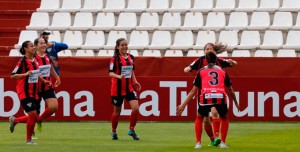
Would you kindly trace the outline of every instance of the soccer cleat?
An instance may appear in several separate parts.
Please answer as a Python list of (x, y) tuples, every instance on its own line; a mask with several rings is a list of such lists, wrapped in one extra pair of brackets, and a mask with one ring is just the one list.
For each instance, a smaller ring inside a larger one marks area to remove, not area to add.
[(25, 144), (30, 145), (37, 145), (37, 143), (32, 140), (29, 140), (25, 142), (27, 143)]
[(37, 122), (37, 130), (40, 134), (42, 131), (42, 122)]
[(117, 133), (113, 132), (111, 133), (112, 139), (113, 140), (118, 140), (118, 138)]
[(220, 148), (223, 149), (230, 148), (223, 142), (220, 143)]
[(13, 133), (16, 125), (16, 123), (14, 123), (15, 118), (16, 117), (12, 116), (9, 118), (10, 126), (10, 132)]
[(200, 149), (202, 146), (200, 142), (197, 142), (194, 148), (196, 149)]
[(136, 134), (134, 130), (129, 130), (128, 133), (129, 136), (133, 136), (131, 137), (135, 140), (139, 140), (140, 139), (138, 135)]
[(219, 145), (221, 141), (220, 138), (216, 137), (214, 140), (213, 144), (214, 146), (218, 146)]
[(212, 140), (208, 146), (214, 146), (214, 142)]

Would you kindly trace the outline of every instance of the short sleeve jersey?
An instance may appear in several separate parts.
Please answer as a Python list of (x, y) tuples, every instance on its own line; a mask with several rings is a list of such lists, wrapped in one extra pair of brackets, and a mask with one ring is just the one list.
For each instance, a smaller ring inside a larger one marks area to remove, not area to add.
[[(34, 81), (31, 81), (32, 78), (31, 75), (28, 76), (17, 79), (17, 84), (16, 88), (18, 96), (20, 101), (26, 98), (32, 98), (39, 99), (39, 94), (38, 96), (39, 90), (38, 77), (33, 78), (38, 80)], [(26, 73), (26, 72), (35, 70), (39, 71), (39, 65), (35, 58), (34, 57), (33, 61), (29, 60), (28, 58), (24, 56), (17, 64), (13, 71), (12, 70), (12, 75), (17, 74), (21, 74)]]
[[(111, 78), (111, 96), (124, 96), (129, 93), (134, 91), (133, 85), (132, 78), (122, 78), (124, 79)], [(116, 54), (111, 58), (109, 68), (109, 72), (113, 72), (118, 75), (121, 75), (123, 66), (132, 66), (132, 73), (135, 68), (134, 59), (133, 55), (129, 54), (128, 53), (126, 57), (121, 56), (120, 54)]]
[(201, 69), (197, 72), (196, 78), (194, 80), (194, 85), (199, 88), (197, 94), (197, 101), (198, 101), (200, 105), (223, 104), (227, 104), (226, 97), (226, 93), (225, 86), (229, 87), (230, 85), (231, 87), (231, 81), (229, 77), (225, 71), (218, 66), (215, 65), (211, 67), (207, 66), (206, 66)]
[[(207, 65), (207, 60), (206, 62), (205, 56), (202, 56), (198, 58), (191, 63), (190, 66), (192, 69), (193, 70), (198, 70)], [(221, 67), (223, 68), (230, 67), (231, 67), (230, 63), (229, 62), (228, 63), (226, 59), (222, 58), (217, 58), (216, 64)]]
[[(51, 65), (52, 62), (49, 56), (50, 55), (46, 55), (42, 57), (36, 54), (35, 53), (35, 57), (39, 65), (41, 72), (42, 73), (43, 73), (42, 68), (43, 70), (42, 66), (49, 66), (50, 68), (49, 70), (51, 70)], [(41, 93), (43, 91), (50, 90), (48, 89), (52, 88), (52, 85), (50, 86), (43, 84), (45, 83), (40, 82), (40, 89)], [(46, 76), (42, 74), (42, 77), (46, 80), (52, 82), (51, 79), (53, 78), (49, 75), (50, 76)], [(47, 71), (49, 72), (51, 71)]]

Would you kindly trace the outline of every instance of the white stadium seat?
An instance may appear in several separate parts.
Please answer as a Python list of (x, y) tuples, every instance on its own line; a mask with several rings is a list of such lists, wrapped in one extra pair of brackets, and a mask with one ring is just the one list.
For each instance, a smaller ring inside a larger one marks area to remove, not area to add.
[(59, 31), (50, 31), (49, 39), (48, 40), (49, 42), (53, 41), (57, 42), (61, 42), (61, 35)]
[(92, 13), (88, 12), (79, 12), (77, 13), (76, 13), (73, 26), (70, 26), (70, 30), (86, 30), (90, 29), (93, 25), (93, 17)]
[(282, 31), (274, 31), (266, 30), (265, 33), (262, 45), (259, 47), (262, 49), (278, 49), (282, 47), (283, 43), (283, 38)]
[(102, 31), (88, 31), (86, 35), (86, 39), (84, 45), (81, 46), (82, 49), (98, 49), (103, 48), (103, 47), (105, 43), (105, 39), (104, 32)]
[(236, 31), (221, 31), (219, 37), (218, 42), (222, 42), (220, 43), (225, 44), (229, 47), (227, 48), (236, 48), (238, 44), (238, 32)]
[(194, 43), (193, 35), (192, 31), (176, 31), (174, 38), (174, 42), (173, 45), (170, 46), (170, 49), (174, 49), (174, 50), (178, 49), (183, 50), (187, 50), (192, 48)]
[(9, 53), (9, 56), (18, 56), (16, 57), (24, 56), (20, 53), (19, 49), (11, 49)]
[(225, 29), (230, 30), (242, 30), (247, 28), (248, 24), (248, 17), (246, 12), (232, 12), (230, 15), (229, 19), (229, 23), (228, 24), (225, 28)]
[(182, 57), (183, 55), (183, 54), (182, 50), (166, 50), (165, 55), (163, 56), (170, 57)]
[(91, 57), (95, 56), (94, 53), (94, 51), (92, 50), (77, 50), (75, 56), (87, 57)]
[(293, 19), (292, 14), (291, 12), (275, 12), (274, 16), (273, 23), (270, 27), (270, 29), (281, 30), (287, 30), (291, 28), (292, 28), (293, 23)]
[(270, 24), (270, 16), (268, 12), (253, 12), (253, 13), (251, 17), (251, 21), (249, 27), (248, 25), (248, 29), (255, 30), (263, 30), (269, 28)]
[(147, 10), (149, 12), (164, 12), (168, 10), (169, 8), (169, 0), (150, 0), (150, 2), (149, 6)]
[(49, 18), (49, 14), (45, 12), (36, 12), (32, 13), (29, 26), (26, 26), (27, 31), (28, 30), (45, 30), (46, 27), (49, 26), (50, 23)]
[(190, 10), (191, 6), (191, 0), (172, 0), (172, 3), (170, 8), (169, 9), (170, 12), (188, 12), (186, 11)]
[(300, 1), (298, 0), (282, 0), (282, 6), (278, 9), (281, 11), (300, 11)]
[(134, 56), (134, 57), (139, 56), (139, 54), (137, 50), (128, 50), (128, 52), (126, 53), (128, 53)]
[(233, 50), (232, 55), (230, 56), (235, 57), (251, 57), (250, 52), (249, 50)]
[(60, 7), (60, 0), (41, 0), (41, 3), (39, 8), (37, 8), (37, 11), (40, 12), (53, 12), (58, 11), (58, 10)]
[(254, 54), (254, 57), (273, 57), (273, 52), (270, 50), (256, 50)]
[(112, 57), (114, 54), (114, 50), (99, 50), (97, 56), (105, 57), (109, 57), (107, 56)]
[(277, 53), (277, 57), (297, 57), (295, 50), (290, 50), (292, 49), (286, 50), (288, 49), (279, 49)]
[(103, 10), (103, 0), (84, 0), (84, 4), (82, 8), (79, 10), (82, 12), (99, 12), (102, 8)]
[(257, 7), (257, 11), (268, 12), (274, 12), (279, 9), (280, 3), (280, 1), (278, 0), (260, 0), (260, 4), (258, 8)]
[(171, 33), (168, 31), (154, 31), (152, 38), (151, 46), (150, 44), (148, 47), (148, 49), (166, 49), (170, 47), (171, 43)]
[(159, 25), (159, 18), (157, 13), (151, 12), (149, 13), (142, 13), (141, 15), (140, 22), (139, 26), (136, 27), (136, 30), (155, 30)]
[(261, 40), (259, 31), (243, 31), (241, 35), (240, 41), (240, 45), (237, 46), (238, 49), (255, 49), (259, 47), (261, 43)]
[(32, 42), (37, 38), (38, 38), (38, 34), (37, 31), (32, 31), (22, 30), (20, 33), (19, 39), (18, 43), (13, 47), (18, 48), (20, 48), (21, 47), (23, 42), (28, 40)]
[(238, 7), (234, 10), (238, 11), (245, 12), (251, 12), (255, 11), (258, 7), (258, 0), (239, 0), (239, 2)]
[(217, 57), (228, 57), (228, 52), (226, 51), (219, 54), (217, 54)]
[(136, 13), (120, 13), (119, 16), (117, 26), (114, 27), (114, 30), (130, 30), (134, 29), (137, 25), (137, 18)]
[(63, 43), (66, 43), (67, 44), (69, 49), (76, 49), (80, 48), (83, 43), (82, 32), (80, 31), (66, 31), (64, 35), (64, 38)]
[(149, 44), (149, 38), (148, 31), (132, 31), (130, 37), (128, 47), (130, 49), (146, 49)]
[(224, 12), (209, 12), (207, 16), (206, 25), (202, 27), (204, 28), (202, 29), (210, 30), (214, 30), (218, 31), (224, 28), (226, 23), (225, 15)]
[(204, 49), (204, 46), (208, 43), (215, 43), (216, 41), (216, 36), (214, 31), (199, 31), (197, 35), (197, 37), (195, 45), (194, 44), (193, 49), (197, 50), (198, 49)]
[(110, 50), (111, 49), (115, 49), (116, 41), (116, 40), (120, 38), (124, 38), (127, 39), (126, 32), (124, 31), (110, 31), (108, 35), (107, 42), (105, 46), (104, 44), (104, 49)]
[(187, 12), (185, 15), (184, 23), (182, 27), (179, 28), (182, 30), (201, 30), (199, 29), (203, 27), (203, 16), (201, 12)]
[(69, 29), (69, 28), (71, 25), (71, 17), (70, 13), (66, 12), (55, 12), (53, 16), (51, 25), (47, 27), (47, 29), (52, 30), (64, 30)]
[(158, 28), (160, 30), (175, 30), (179, 28), (180, 28), (181, 24), (181, 17), (179, 13), (166, 12), (166, 14), (165, 12), (162, 19), (162, 23), (160, 27), (159, 25)]
[(299, 44), (300, 36), (300, 31), (289, 31), (286, 38), (286, 44), (284, 45), (283, 46), (284, 49), (300, 49), (300, 42)]
[(60, 9), (58, 9), (58, 11), (63, 12), (76, 12), (80, 10), (81, 8), (81, 0), (62, 0), (62, 5)]
[(204, 51), (202, 50), (189, 50), (187, 54), (188, 57), (199, 57), (204, 55)]
[(104, 9), (102, 9), (102, 12), (112, 12), (119, 13), (125, 9), (125, 0), (107, 0), (106, 3), (106, 5)]
[(213, 0), (195, 0), (194, 3), (193, 9), (192, 7), (191, 10), (193, 12), (208, 12), (212, 10), (213, 8), (213, 4), (214, 6)]
[(236, 9), (235, 8), (236, 3), (235, 5), (235, 0), (216, 0), (216, 5), (213, 9), (213, 11), (218, 12), (230, 12)]
[(161, 52), (158, 50), (144, 50), (143, 52), (143, 56), (150, 57), (161, 57)]
[(128, 0), (128, 5), (126, 9), (124, 9), (124, 12), (134, 12), (139, 13), (145, 11), (147, 8), (147, 0)]
[(115, 17), (113, 13), (98, 13), (97, 18), (96, 16), (96, 21), (95, 26), (92, 27), (93, 30), (103, 30), (108, 31), (113, 29), (115, 25)]

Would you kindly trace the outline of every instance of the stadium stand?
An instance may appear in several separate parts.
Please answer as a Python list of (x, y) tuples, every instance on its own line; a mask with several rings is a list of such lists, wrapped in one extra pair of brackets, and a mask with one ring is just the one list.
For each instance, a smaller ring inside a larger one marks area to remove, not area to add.
[(250, 0), (252, 1), (246, 0), (239, 0), (238, 7), (234, 10), (242, 12), (251, 12), (255, 11), (258, 7), (258, 0)]
[(102, 8), (103, 10), (103, 0), (84, 0), (84, 3), (82, 8), (80, 8), (80, 12), (90, 12), (94, 13), (99, 12)]
[[(257, 49), (268, 50), (273, 51), (273, 57), (281, 56), (280, 50), (294, 50), (297, 57), (300, 46), (296, 43), (300, 36), (299, 30), (300, 28), (300, 1), (296, 0), (226, 0), (138, 0), (140, 1), (132, 0), (27, 0), (29, 4), (25, 4), (24, 0), (13, 0), (9, 1), (0, 1), (0, 19), (1, 23), (0, 28), (4, 33), (0, 33), (0, 49), (1, 55), (5, 49), (5, 55), (9, 55), (9, 51), (19, 47), (20, 42), (24, 40), (23, 35), (18, 32), (34, 32), (35, 34), (26, 37), (26, 39), (31, 39), (45, 30), (51, 32), (50, 40), (68, 43), (75, 57), (77, 50), (93, 50), (96, 57), (100, 50), (113, 50), (117, 38), (123, 37), (128, 39), (129, 49), (137, 52), (138, 55), (144, 55), (144, 50), (151, 50), (152, 54), (156, 50), (160, 51), (160, 56), (168, 55), (166, 50), (178, 50), (183, 52), (183, 56), (192, 56), (199, 53), (206, 43), (211, 42), (220, 42), (228, 45), (231, 49), (238, 50), (248, 50), (251, 57), (254, 57)], [(11, 16), (15, 16), (15, 19), (8, 19), (6, 14), (12, 11)], [(223, 56), (235, 56), (236, 53), (228, 52)], [(17, 13), (23, 9), (23, 15)], [(23, 5), (15, 5), (21, 1)], [(11, 7), (11, 11), (6, 10)]]
[(114, 55), (114, 50), (99, 50), (97, 56), (106, 57), (110, 56), (108, 57), (110, 57)]

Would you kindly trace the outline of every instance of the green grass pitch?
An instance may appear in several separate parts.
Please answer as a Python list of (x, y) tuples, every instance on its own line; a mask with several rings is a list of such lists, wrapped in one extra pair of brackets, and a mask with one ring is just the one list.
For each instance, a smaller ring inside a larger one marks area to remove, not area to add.
[(247, 152), (292, 152), (299, 151), (300, 147), (300, 141), (299, 137), (300, 133), (300, 123), (254, 122), (231, 122), (227, 139), (227, 144), (230, 149), (221, 149), (218, 147), (208, 147), (209, 141), (207, 135), (203, 131), (202, 140), (203, 149), (194, 149), (195, 142), (194, 131), (194, 126), (193, 122), (139, 122), (136, 127), (136, 131), (142, 140), (134, 141), (127, 133), (129, 122), (120, 122), (118, 129), (119, 141), (112, 141), (110, 134), (110, 122), (44, 122), (42, 133), (37, 133), (37, 141), (38, 145), (25, 145), (25, 124), (17, 124), (14, 134), (9, 132), (9, 123), (2, 121), (0, 124), (0, 152), (18, 152), (22, 151), (27, 152), (105, 152), (133, 152), (137, 151), (146, 152), (174, 152), (197, 151), (213, 152), (218, 151)]

